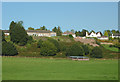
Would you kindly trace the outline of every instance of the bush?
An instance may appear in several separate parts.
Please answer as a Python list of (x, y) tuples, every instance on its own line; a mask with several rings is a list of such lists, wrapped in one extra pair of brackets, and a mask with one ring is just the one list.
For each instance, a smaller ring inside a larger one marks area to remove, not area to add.
[(99, 41), (96, 40), (96, 44), (101, 45)]
[(70, 33), (69, 36), (70, 38), (74, 38), (73, 37)]
[(43, 42), (40, 38), (37, 44), (37, 48), (41, 48)]
[(73, 45), (69, 47), (66, 51), (66, 55), (69, 56), (83, 56), (84, 51), (82, 47), (79, 43), (74, 43)]
[(28, 38), (28, 41), (26, 42), (31, 44), (31, 43), (35, 41), (33, 40), (32, 36), (28, 36), (27, 40)]
[(18, 54), (18, 51), (17, 51), (15, 46), (11, 43), (9, 42), (4, 42), (6, 41), (2, 42), (2, 55), (5, 56), (13, 56)]
[(94, 47), (92, 51), (90, 56), (94, 58), (102, 58), (103, 57), (101, 48), (97, 47)]
[(90, 50), (89, 49), (87, 45), (82, 45), (82, 47), (84, 51), (85, 55), (88, 55)]
[(42, 44), (42, 46), (40, 50), (40, 54), (44, 56), (52, 56), (56, 55), (57, 50), (56, 46), (52, 43), (48, 41), (44, 41)]
[(48, 38), (48, 42), (49, 41), (54, 44), (57, 49), (57, 52), (61, 51), (60, 50), (58, 41), (52, 38)]

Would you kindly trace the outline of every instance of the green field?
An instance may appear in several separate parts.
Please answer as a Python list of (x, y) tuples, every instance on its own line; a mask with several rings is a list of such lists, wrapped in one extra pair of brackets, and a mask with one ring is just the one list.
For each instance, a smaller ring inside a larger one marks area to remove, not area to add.
[(89, 61), (75, 61), (68, 59), (61, 59), (39, 58), (35, 58), (11, 57), (3, 57), (2, 60), (2, 79), (5, 80), (117, 80), (118, 78), (118, 61), (114, 59), (115, 60), (98, 60), (92, 59)]

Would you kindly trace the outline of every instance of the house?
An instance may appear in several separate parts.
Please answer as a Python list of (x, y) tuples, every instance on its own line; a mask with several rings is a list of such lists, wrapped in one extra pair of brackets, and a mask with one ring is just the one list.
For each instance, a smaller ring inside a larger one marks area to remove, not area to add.
[(8, 36), (9, 34), (9, 30), (1, 30), (4, 32), (5, 36)]
[(101, 37), (102, 35), (102, 33), (100, 32), (96, 32), (98, 33), (92, 32), (90, 33), (86, 32), (86, 37)]
[(49, 30), (26, 30), (28, 35), (33, 36), (46, 36), (47, 37), (56, 36), (56, 32), (53, 32)]
[(69, 35), (71, 34), (74, 38), (76, 37), (75, 33), (71, 32), (67, 32), (67, 31), (61, 34), (64, 36)]
[(99, 40), (106, 40), (110, 39), (106, 36), (101, 36), (103, 37), (98, 37)]
[(114, 33), (114, 35), (113, 33), (111, 37), (114, 38), (120, 38), (120, 33)]
[[(56, 33), (49, 30), (26, 30), (27, 34), (31, 36), (46, 36), (47, 37), (56, 36)], [(9, 30), (3, 30), (3, 31), (7, 37), (9, 34)]]

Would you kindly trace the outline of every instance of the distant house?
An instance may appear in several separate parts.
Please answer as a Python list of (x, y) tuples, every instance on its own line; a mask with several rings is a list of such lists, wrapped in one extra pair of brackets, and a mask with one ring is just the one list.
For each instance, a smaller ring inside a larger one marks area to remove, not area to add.
[(114, 33), (114, 35), (113, 33), (111, 37), (114, 38), (120, 38), (120, 33)]
[(33, 36), (31, 35), (36, 36), (46, 36), (47, 37), (56, 36), (56, 32), (53, 32), (49, 30), (26, 30), (28, 35)]
[(90, 33), (86, 32), (86, 37), (101, 37), (102, 35), (102, 33), (100, 32), (96, 32), (98, 33), (92, 32)]
[(4, 32), (5, 36), (8, 36), (9, 34), (9, 30), (1, 30)]
[[(46, 36), (47, 37), (56, 36), (56, 33), (49, 30), (45, 31), (47, 30), (26, 30), (27, 34), (31, 36)], [(3, 30), (3, 31), (7, 37), (9, 34), (9, 30)]]
[(76, 37), (75, 33), (71, 32), (67, 32), (67, 31), (61, 34), (64, 36), (69, 35), (71, 34), (74, 38)]
[(102, 40), (106, 40), (110, 39), (106, 36), (101, 36), (103, 37), (98, 37), (98, 39)]

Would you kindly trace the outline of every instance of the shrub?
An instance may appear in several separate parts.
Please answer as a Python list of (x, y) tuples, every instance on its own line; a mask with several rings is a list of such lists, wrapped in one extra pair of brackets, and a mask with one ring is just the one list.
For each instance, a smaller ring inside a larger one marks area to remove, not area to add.
[(70, 38), (74, 38), (73, 37), (70, 33), (69, 36)]
[(37, 48), (41, 48), (43, 42), (40, 38), (37, 44)]
[(11, 43), (9, 42), (4, 42), (6, 41), (2, 42), (2, 55), (5, 56), (13, 56), (18, 54), (18, 51), (17, 51), (15, 46)]
[(80, 44), (76, 43), (75, 43), (73, 45), (69, 47), (66, 51), (66, 55), (69, 56), (83, 56), (84, 51), (81, 45), (80, 47)]
[(44, 56), (52, 56), (56, 55), (57, 50), (56, 46), (52, 43), (48, 41), (44, 41), (42, 44), (42, 46), (40, 50), (40, 54)]
[(26, 39), (28, 39), (27, 43), (31, 43), (30, 44), (34, 41), (32, 37), (33, 36), (28, 36), (28, 38)]
[(92, 51), (90, 56), (94, 58), (102, 58), (103, 57), (102, 53), (102, 49), (98, 47), (94, 47)]
[(61, 51), (60, 50), (58, 41), (52, 38), (48, 38), (48, 42), (49, 41), (54, 44), (57, 49), (57, 52)]
[(87, 55), (89, 54), (89, 49), (87, 45), (82, 45), (82, 47), (86, 56)]
[(96, 40), (96, 44), (101, 45), (99, 41)]

